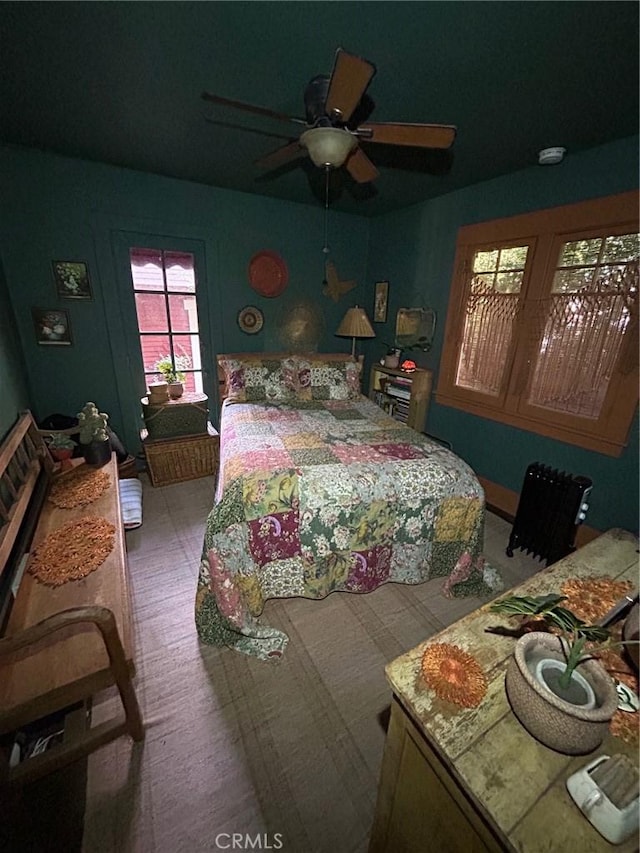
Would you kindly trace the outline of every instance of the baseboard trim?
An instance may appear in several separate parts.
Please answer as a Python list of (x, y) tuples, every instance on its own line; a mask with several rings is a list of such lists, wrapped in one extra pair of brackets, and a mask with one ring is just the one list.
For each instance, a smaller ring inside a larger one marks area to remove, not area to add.
[[(487, 508), (505, 520), (512, 524), (516, 516), (519, 498), (519, 494), (499, 484), (478, 475), (478, 479), (484, 490)], [(576, 547), (581, 547), (600, 536), (602, 532), (586, 525), (579, 525), (576, 534)]]

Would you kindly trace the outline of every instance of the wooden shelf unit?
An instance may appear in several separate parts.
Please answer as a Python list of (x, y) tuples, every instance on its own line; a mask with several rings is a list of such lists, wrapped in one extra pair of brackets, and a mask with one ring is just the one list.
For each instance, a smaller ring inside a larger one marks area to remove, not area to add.
[[(381, 401), (395, 405), (391, 415), (419, 432), (424, 432), (426, 423), (432, 387), (433, 374), (431, 370), (418, 368), (414, 371), (408, 372), (376, 364), (370, 369), (369, 398), (380, 406)], [(403, 383), (411, 382), (402, 386), (408, 388), (411, 393), (408, 401), (401, 400), (386, 392), (386, 386), (393, 384), (395, 377), (403, 379)], [(408, 406), (395, 406), (397, 402), (404, 403), (408, 402)], [(406, 411), (406, 420), (403, 415)]]

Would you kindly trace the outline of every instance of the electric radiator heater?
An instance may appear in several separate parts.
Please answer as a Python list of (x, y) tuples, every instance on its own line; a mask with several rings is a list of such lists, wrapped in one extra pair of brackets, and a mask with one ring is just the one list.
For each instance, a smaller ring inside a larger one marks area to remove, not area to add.
[(591, 491), (592, 481), (588, 477), (574, 476), (537, 462), (529, 465), (526, 471), (515, 518), (506, 553), (511, 558), (515, 549), (519, 549), (546, 561), (546, 567), (556, 562), (576, 549), (574, 544), (577, 528), (584, 520), (589, 506), (587, 500)]

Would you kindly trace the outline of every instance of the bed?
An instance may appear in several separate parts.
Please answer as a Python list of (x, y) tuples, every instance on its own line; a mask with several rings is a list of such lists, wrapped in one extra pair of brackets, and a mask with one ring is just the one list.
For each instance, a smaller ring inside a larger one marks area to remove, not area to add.
[(259, 619), (267, 599), (299, 596), (320, 599), (335, 591), (367, 593), (388, 582), (415, 584), (442, 576), (444, 596), (459, 596), (499, 590), (499, 578), (483, 560), (484, 494), (475, 474), (464, 461), (438, 443), (396, 421), (361, 394), (361, 363), (343, 354), (287, 355), (278, 354), (220, 355), (218, 361), (225, 379), (225, 398), (222, 407), (220, 468), (213, 509), (208, 516), (196, 595), (196, 626), (202, 642), (227, 646), (265, 660), (283, 655), (288, 637)]

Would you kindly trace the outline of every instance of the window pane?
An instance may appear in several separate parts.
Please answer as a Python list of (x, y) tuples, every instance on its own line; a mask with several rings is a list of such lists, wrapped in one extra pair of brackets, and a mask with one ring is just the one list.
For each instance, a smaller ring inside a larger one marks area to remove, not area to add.
[(528, 399), (529, 403), (543, 408), (592, 419), (599, 417), (622, 346), (632, 312), (637, 313), (638, 285), (638, 267), (629, 267), (624, 277), (614, 266), (612, 275), (601, 279), (591, 288), (572, 293), (555, 294), (543, 303), (546, 319)]
[(523, 272), (501, 272), (497, 274), (495, 288), (498, 292), (505, 293), (520, 293), (523, 276)]
[(130, 251), (131, 269), (134, 290), (157, 291), (164, 289), (164, 280), (162, 268), (162, 254), (158, 250), (139, 248), (132, 248)]
[(174, 332), (198, 332), (198, 325), (197, 308), (195, 295), (181, 295), (169, 294), (169, 306), (171, 322), (171, 330)]
[(165, 252), (165, 265), (167, 285), (167, 290), (175, 292), (195, 293), (196, 285), (195, 281), (194, 258), (190, 253), (169, 252)]
[(500, 293), (487, 286), (479, 277), (474, 277), (467, 302), (462, 346), (459, 353), (456, 376), (456, 385), (465, 388), (498, 397), (502, 390), (503, 380), (519, 303), (519, 293)]
[(141, 335), (140, 339), (142, 352), (144, 370), (153, 372), (156, 368), (156, 362), (170, 353), (170, 349), (169, 334), (163, 335)]
[(164, 332), (168, 331), (168, 321), (166, 311), (166, 302), (163, 294), (147, 293), (135, 293), (135, 300), (139, 331), (144, 332)]
[(496, 270), (499, 252), (496, 248), (496, 250), (477, 252), (474, 258), (473, 267), (473, 272), (486, 272)]
[(185, 373), (185, 380), (184, 385), (185, 391), (199, 393), (203, 393), (203, 387), (202, 374), (199, 370)]
[[(174, 335), (173, 338), (174, 351), (176, 359), (183, 359), (181, 369), (190, 368), (196, 370), (201, 369), (200, 344), (198, 335)], [(190, 363), (187, 365), (185, 359)]]
[(611, 236), (606, 238), (602, 261), (604, 262), (619, 261), (630, 261), (637, 257), (640, 253), (640, 238), (638, 234), (629, 234), (627, 235)]
[(500, 257), (499, 268), (504, 270), (509, 269), (524, 269), (529, 246), (520, 246), (518, 247), (514, 247), (502, 249), (500, 253)]
[(596, 263), (602, 243), (602, 237), (589, 240), (582, 240), (567, 242), (564, 246), (558, 264), (559, 267), (570, 266), (582, 266)]
[(555, 273), (552, 288), (552, 292), (557, 293), (564, 293), (575, 292), (585, 288), (592, 284), (595, 270), (594, 266), (580, 269), (559, 270)]

